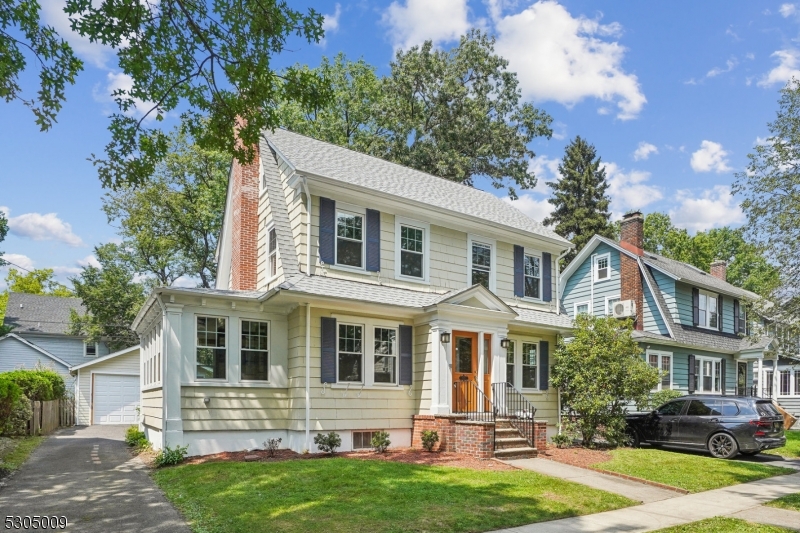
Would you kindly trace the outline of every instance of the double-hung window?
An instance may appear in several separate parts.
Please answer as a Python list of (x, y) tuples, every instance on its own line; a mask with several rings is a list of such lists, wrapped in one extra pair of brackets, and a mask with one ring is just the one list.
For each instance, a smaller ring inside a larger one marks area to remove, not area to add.
[(522, 389), (533, 389), (537, 388), (537, 363), (538, 343), (522, 342)]
[(400, 250), (400, 272), (402, 276), (424, 279), (424, 229), (406, 225), (401, 225)]
[(240, 347), (241, 353), (241, 381), (269, 381), (269, 323), (261, 321), (241, 320), (241, 343)]
[(658, 391), (672, 389), (672, 353), (656, 352), (647, 350), (647, 356), (648, 362), (650, 366), (659, 370), (661, 374), (660, 381), (654, 390)]
[(698, 306), (699, 312), (699, 326), (705, 328), (714, 329), (718, 329), (718, 304), (717, 295), (700, 289)]
[(508, 346), (506, 349), (506, 374), (507, 382), (511, 384), (512, 386), (516, 386), (515, 379), (515, 342), (511, 340), (508, 341)]
[(589, 302), (578, 302), (574, 304), (574, 313), (576, 317), (581, 314), (589, 314)]
[(525, 297), (533, 298), (537, 299), (541, 298), (541, 259), (539, 256), (529, 255), (526, 254), (524, 258), (524, 293)]
[(336, 253), (336, 264), (362, 269), (364, 265), (364, 216), (360, 214), (339, 210), (337, 214)]
[(270, 279), (275, 277), (277, 274), (277, 237), (275, 228), (273, 227), (268, 230), (268, 275)]
[(398, 352), (397, 333), (397, 329), (380, 327), (374, 327), (374, 383), (387, 384), (397, 384), (397, 356)]
[(226, 334), (227, 319), (222, 317), (196, 316), (196, 379), (200, 380), (207, 379), (215, 379), (222, 380), (226, 379), (226, 355), (227, 351)]
[(488, 243), (470, 239), (471, 246), (470, 255), (470, 285), (480, 284), (491, 291), (493, 288), (492, 270), (493, 266), (493, 246)]
[(610, 279), (610, 254), (604, 254), (595, 257), (593, 263), (593, 283), (601, 282)]
[(781, 370), (779, 374), (779, 394), (783, 396), (787, 396), (791, 394), (791, 378), (792, 370)]
[(363, 382), (363, 326), (359, 325), (339, 324), (338, 331), (338, 340), (337, 381), (341, 383), (356, 382)]
[(92, 343), (84, 342), (84, 357), (96, 357), (98, 354), (98, 347), (97, 343)]
[(695, 366), (696, 386), (697, 392), (717, 393), (721, 392), (721, 359), (700, 357), (695, 356)]

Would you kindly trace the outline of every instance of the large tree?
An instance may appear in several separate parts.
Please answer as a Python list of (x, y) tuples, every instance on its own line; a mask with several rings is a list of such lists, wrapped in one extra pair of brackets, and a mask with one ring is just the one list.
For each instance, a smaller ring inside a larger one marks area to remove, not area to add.
[(372, 67), (362, 61), (352, 62), (340, 54), (331, 62), (325, 59), (319, 68), (309, 71), (332, 82), (334, 95), (331, 104), (305, 113), (294, 104), (284, 105), (280, 113), (284, 124), (290, 129), (471, 186), (477, 176), (488, 177), (496, 188), (507, 187), (510, 197), (516, 198), (516, 188), (527, 189), (535, 187), (536, 178), (529, 168), (529, 160), (536, 154), (528, 147), (532, 140), (540, 136), (551, 137), (551, 117), (530, 103), (522, 100), (516, 73), (508, 71), (508, 62), (494, 51), (495, 39), (478, 30), (471, 30), (450, 50), (436, 49), (431, 41), (397, 53), (387, 76), (379, 78)]
[(145, 277), (154, 277), (158, 285), (171, 285), (180, 277), (187, 276), (197, 279), (201, 287), (212, 288), (216, 275), (215, 252), (223, 215), (230, 156), (224, 152), (202, 149), (182, 130), (174, 130), (170, 136), (170, 149), (163, 161), (158, 164), (152, 177), (144, 185), (122, 187), (105, 195), (103, 208), (111, 224), (118, 224), (118, 231), (123, 240), (119, 247), (120, 259), (126, 261), (134, 272)]
[(563, 158), (558, 168), (561, 179), (546, 184), (552, 189), (552, 197), (547, 201), (555, 207), (550, 216), (543, 221), (545, 225), (554, 226), (555, 232), (571, 241), (575, 247), (564, 259), (565, 264), (569, 263), (575, 256), (595, 234), (614, 239), (616, 233), (614, 227), (610, 222), (609, 204), (610, 200), (606, 193), (608, 186), (605, 169), (601, 164), (601, 158), (597, 155), (595, 147), (578, 135), (567, 147)]
[[(290, 100), (305, 106), (318, 105), (329, 96), (326, 82), (314, 73), (292, 67), (276, 73), (272, 68), (271, 57), (291, 49), (287, 42), (293, 35), (309, 43), (319, 42), (323, 35), (323, 17), (312, 9), (305, 12), (290, 8), (286, 0), (216, 0), (212, 2), (181, 0), (66, 0), (64, 11), (70, 16), (72, 30), (89, 40), (109, 46), (116, 52), (118, 69), (132, 80), (129, 88), (118, 89), (113, 95), (118, 106), (109, 126), (111, 138), (103, 157), (92, 157), (104, 186), (114, 187), (144, 182), (154, 171), (156, 164), (167, 154), (169, 145), (166, 132), (147, 124), (157, 124), (169, 114), (180, 113), (190, 132), (204, 148), (231, 152), (241, 159), (249, 162), (254, 154), (252, 150), (262, 129), (278, 127), (277, 103)], [(67, 42), (41, 20), (41, 8), (37, 0), (0, 0), (0, 96), (7, 101), (20, 100), (34, 111), (37, 122), (44, 131), (50, 128), (65, 98), (65, 85), (74, 83), (82, 65)], [(19, 81), (25, 71), (36, 66), (40, 69), (38, 100), (24, 97)], [(237, 146), (234, 131), (238, 118), (243, 143)]]

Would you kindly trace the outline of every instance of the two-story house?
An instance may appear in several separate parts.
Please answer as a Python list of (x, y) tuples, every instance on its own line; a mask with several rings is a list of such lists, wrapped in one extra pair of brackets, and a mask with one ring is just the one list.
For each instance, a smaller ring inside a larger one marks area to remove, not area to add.
[(218, 277), (216, 289), (156, 288), (133, 323), (142, 340), (142, 427), (155, 447), (188, 445), (190, 455), (260, 447), (266, 438), (281, 438), (290, 449), (317, 451), (312, 439), (320, 432), (336, 431), (342, 436), (344, 450), (367, 448), (373, 431), (387, 430), (393, 446), (411, 446), (414, 431), (437, 426), (450, 449), (462, 428), (452, 425), (468, 411), (492, 411), (491, 402), (523, 401), (517, 411), (547, 422), (553, 432), (559, 407), (557, 391), (548, 387), (549, 356), (558, 335), (569, 331), (572, 320), (558, 312), (558, 257), (571, 247), (569, 242), (492, 194), (353, 151), (282, 130), (264, 133), (253, 164), (233, 162), (218, 252)]
[(751, 394), (759, 388), (759, 375), (764, 380), (765, 358), (770, 364), (777, 356), (769, 350), (773, 340), (764, 335), (749, 337), (747, 333), (746, 302), (758, 299), (757, 295), (726, 282), (726, 263), (715, 261), (708, 273), (688, 264), (680, 262), (643, 250), (643, 215), (636, 211), (625, 216), (621, 223), (621, 241), (617, 242), (598, 236), (593, 237), (564, 271), (561, 278), (563, 312), (573, 317), (581, 313), (634, 319), (634, 337), (641, 344), (646, 360), (664, 373), (657, 389), (674, 389), (686, 393), (727, 394)]

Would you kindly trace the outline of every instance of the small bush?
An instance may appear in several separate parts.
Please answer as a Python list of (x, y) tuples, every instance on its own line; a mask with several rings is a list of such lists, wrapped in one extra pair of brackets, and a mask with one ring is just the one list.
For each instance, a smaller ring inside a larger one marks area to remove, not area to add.
[(8, 379), (12, 381), (21, 388), (23, 394), (33, 401), (49, 401), (64, 398), (66, 391), (66, 387), (63, 379), (56, 371), (40, 366), (32, 370), (21, 369), (2, 373), (0, 377)]
[(551, 440), (556, 447), (562, 449), (567, 448), (571, 445), (573, 441), (573, 437), (565, 433), (561, 433), (553, 436)]
[(0, 432), (4, 432), (8, 435), (28, 435), (28, 423), (32, 417), (32, 413), (31, 401), (22, 393), (14, 405), (10, 416), (4, 428), (0, 428)]
[(281, 438), (272, 438), (264, 442), (264, 446), (268, 453), (269, 457), (274, 457), (281, 444), (282, 440)]
[(186, 457), (188, 450), (188, 446), (177, 446), (174, 448), (170, 448), (169, 446), (165, 446), (162, 450), (159, 451), (154, 460), (156, 468), (158, 468), (180, 464)]
[(391, 443), (390, 441), (388, 432), (380, 431), (373, 434), (371, 441), (371, 445), (377, 453), (384, 453)]
[(11, 380), (0, 375), (0, 433), (7, 431), (6, 427), (10, 424), (13, 411), (22, 393), (21, 388)]
[(148, 448), (150, 444), (144, 432), (139, 430), (137, 426), (131, 426), (126, 430), (125, 443), (139, 451)]
[(335, 454), (336, 448), (341, 447), (341, 438), (338, 433), (331, 432), (327, 434), (319, 434), (315, 436), (314, 441), (320, 451), (331, 454)]
[(434, 447), (439, 441), (439, 436), (437, 431), (433, 430), (426, 430), (422, 432), (421, 438), (422, 444), (425, 450), (432, 452)]

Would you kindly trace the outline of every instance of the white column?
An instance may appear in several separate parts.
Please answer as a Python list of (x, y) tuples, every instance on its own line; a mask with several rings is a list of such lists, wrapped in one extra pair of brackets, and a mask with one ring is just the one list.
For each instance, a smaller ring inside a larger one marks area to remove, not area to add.
[(430, 338), (432, 363), (431, 370), (431, 399), (430, 414), (450, 414), (450, 383), (452, 382), (450, 368), (449, 350), (454, 339), (451, 337), (451, 342), (447, 344), (443, 344), (440, 339), (441, 332), (450, 331), (442, 328), (434, 324), (431, 328)]
[(778, 360), (777, 355), (773, 363), (773, 397), (777, 398), (780, 392), (779, 385), (780, 387), (778, 364)]
[(183, 445), (183, 432), (181, 412), (181, 384), (183, 357), (181, 344), (182, 338), (182, 326), (181, 322), (183, 305), (171, 304), (165, 304), (167, 317), (163, 334), (166, 336), (164, 360), (164, 372), (162, 376), (163, 398), (163, 443), (172, 447)]
[(754, 379), (757, 380), (756, 393), (756, 397), (762, 397), (762, 391), (764, 386), (763, 381), (763, 363), (761, 358), (757, 359), (757, 364), (754, 364)]

